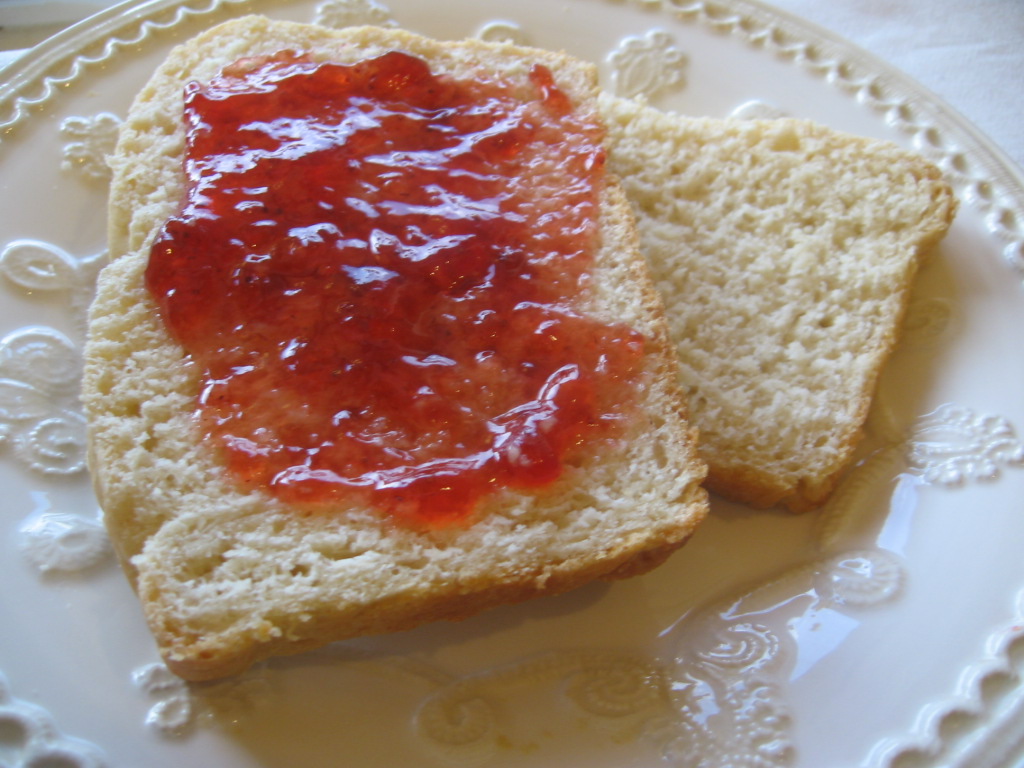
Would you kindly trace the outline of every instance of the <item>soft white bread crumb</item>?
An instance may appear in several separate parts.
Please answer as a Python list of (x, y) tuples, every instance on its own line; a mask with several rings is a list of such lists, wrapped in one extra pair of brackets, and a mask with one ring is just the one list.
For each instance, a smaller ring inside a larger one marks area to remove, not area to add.
[(881, 367), (894, 346), (914, 275), (923, 256), (948, 230), (957, 204), (939, 170), (919, 156), (889, 143), (851, 136), (811, 122), (792, 119), (745, 121), (674, 116), (639, 103), (602, 95), (600, 103), (609, 131), (610, 169), (620, 176), (635, 212), (643, 249), (664, 300), (703, 457), (709, 465), (708, 488), (757, 507), (784, 504), (798, 511), (821, 503), (831, 491), (857, 443)]
[(660, 302), (640, 256), (630, 208), (614, 183), (609, 183), (601, 211), (602, 248), (597, 256), (587, 311), (598, 317), (628, 323), (647, 338), (646, 377), (637, 421), (627, 436), (566, 469), (552, 486), (536, 494), (503, 491), (487, 501), (471, 525), (421, 531), (393, 523), (374, 510), (348, 506), (308, 515), (258, 492), (237, 491), (209, 448), (198, 439), (192, 415), (198, 388), (197, 374), (164, 327), (142, 282), (150, 241), (183, 196), (181, 90), (187, 80), (206, 80), (238, 58), (292, 48), (311, 52), (315, 58), (346, 62), (398, 48), (426, 58), (435, 70), (468, 78), (488, 69), (523, 78), (533, 62), (544, 62), (581, 110), (596, 111), (595, 69), (561, 55), (476, 42), (439, 43), (401, 32), (367, 28), (336, 31), (247, 16), (207, 32), (175, 50), (135, 100), (111, 163), (114, 173), (110, 204), (111, 263), (102, 271), (90, 317), (83, 396), (90, 427), (90, 464), (106, 523), (168, 667), (183, 677), (198, 680), (230, 675), (271, 654), (296, 652), (350, 636), (408, 628), (429, 620), (464, 617), (493, 605), (571, 589), (595, 578), (625, 576), (652, 568), (682, 544), (706, 513), (705, 467), (697, 458)]

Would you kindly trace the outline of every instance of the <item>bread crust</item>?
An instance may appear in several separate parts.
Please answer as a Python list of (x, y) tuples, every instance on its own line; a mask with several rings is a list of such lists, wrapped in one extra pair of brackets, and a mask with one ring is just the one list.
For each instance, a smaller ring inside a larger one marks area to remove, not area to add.
[(323, 60), (347, 62), (397, 48), (428, 59), (435, 70), (465, 76), (491, 69), (519, 78), (537, 61), (551, 68), (560, 87), (583, 109), (597, 113), (595, 68), (556, 53), (471, 41), (444, 44), (401, 31), (366, 28), (335, 30), (245, 16), (210, 30), (174, 50), (135, 99), (111, 162), (114, 173), (110, 202), (110, 264), (103, 269), (90, 315), (82, 396), (89, 424), (89, 461), (104, 519), (168, 668), (188, 680), (207, 680), (234, 674), (271, 655), (298, 652), (348, 637), (410, 628), (426, 621), (464, 618), (490, 607), (572, 589), (596, 578), (633, 576), (655, 566), (686, 541), (707, 512), (707, 493), (700, 487), (707, 470), (698, 458), (660, 300), (640, 255), (631, 211), (614, 178), (609, 178), (601, 208), (602, 246), (586, 311), (600, 318), (627, 322), (645, 336), (647, 352), (640, 421), (630, 435), (567, 470), (552, 486), (534, 494), (504, 491), (487, 501), (472, 524), (439, 530), (406, 530), (372, 511), (347, 504), (325, 514), (307, 515), (256, 491), (233, 488), (213, 452), (198, 437), (191, 415), (199, 386), (198, 375), (160, 321), (143, 282), (149, 244), (183, 194), (180, 90), (187, 80), (206, 80), (235, 59), (293, 48)]

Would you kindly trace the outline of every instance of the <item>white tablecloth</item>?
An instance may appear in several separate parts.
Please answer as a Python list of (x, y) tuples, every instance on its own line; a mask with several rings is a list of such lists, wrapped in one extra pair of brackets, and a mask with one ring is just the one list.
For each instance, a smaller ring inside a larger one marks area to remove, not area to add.
[(773, 0), (773, 6), (833, 31), (909, 75), (963, 115), (1000, 147), (1019, 168), (1024, 166), (1024, 0)]

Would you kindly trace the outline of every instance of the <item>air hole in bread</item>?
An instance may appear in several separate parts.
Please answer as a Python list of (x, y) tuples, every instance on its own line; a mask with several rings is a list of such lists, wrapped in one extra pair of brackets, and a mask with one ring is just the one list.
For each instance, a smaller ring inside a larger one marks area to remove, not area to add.
[(653, 450), (654, 458), (660, 468), (665, 468), (671, 465), (671, 461), (666, 453), (664, 445), (660, 442), (656, 442), (653, 446)]
[(350, 559), (357, 555), (348, 548), (339, 543), (331, 542), (317, 543), (312, 545), (313, 551), (328, 560), (337, 561)]
[(582, 509), (593, 508), (599, 506), (597, 499), (592, 494), (582, 491), (578, 491), (573, 494), (571, 501), (574, 509)]
[(801, 150), (801, 142), (799, 137), (793, 130), (784, 130), (775, 135), (771, 143), (771, 149), (775, 151), (795, 152)]
[(196, 581), (202, 581), (211, 579), (217, 569), (225, 563), (225, 555), (230, 547), (229, 543), (225, 542), (205, 554), (198, 554), (188, 562), (188, 571), (182, 574), (185, 579)]
[(139, 418), (141, 414), (141, 406), (140, 402), (134, 399), (126, 398), (119, 408), (113, 409), (111, 414), (121, 418), (134, 419)]

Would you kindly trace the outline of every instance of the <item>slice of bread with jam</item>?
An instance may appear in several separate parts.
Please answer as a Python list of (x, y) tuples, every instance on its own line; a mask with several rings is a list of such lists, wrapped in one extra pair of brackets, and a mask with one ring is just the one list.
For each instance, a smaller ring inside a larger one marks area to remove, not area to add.
[[(188, 680), (206, 680), (237, 673), (261, 658), (308, 649), (348, 637), (406, 629), (432, 620), (464, 618), (488, 607), (568, 590), (598, 578), (628, 577), (655, 566), (688, 539), (708, 510), (703, 478), (662, 305), (640, 254), (632, 213), (616, 179), (605, 171), (595, 67), (560, 54), (476, 41), (438, 42), (397, 30), (358, 28), (337, 30), (247, 16), (218, 26), (177, 47), (136, 97), (111, 161), (110, 252), (90, 313), (83, 392), (89, 428), (91, 470), (108, 529), (168, 668)], [(303, 100), (304, 78), (334, 78), (349, 107), (343, 119), (307, 122), (299, 110), (278, 121), (255, 108), (239, 121), (234, 104), (282, 93), (289, 104)], [(485, 226), (484, 249), (454, 274), (446, 272), (445, 250), (477, 248), (475, 222)], [(368, 146), (337, 166), (308, 153), (363, 142)], [(409, 126), (413, 143), (389, 144), (392, 118)], [(494, 193), (474, 195), (457, 185), (468, 175)], [(359, 224), (327, 214), (340, 206), (363, 216)], [(269, 292), (256, 304), (245, 297), (254, 284)], [(243, 175), (270, 157), (276, 160), (262, 175)], [(327, 245), (337, 251), (337, 264), (318, 261)], [(317, 282), (337, 292), (321, 307)], [(343, 182), (362, 186), (366, 195), (338, 192)], [(324, 208), (323, 219), (309, 220), (310, 205)], [(394, 182), (408, 197), (386, 194)]]

